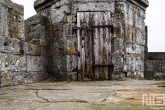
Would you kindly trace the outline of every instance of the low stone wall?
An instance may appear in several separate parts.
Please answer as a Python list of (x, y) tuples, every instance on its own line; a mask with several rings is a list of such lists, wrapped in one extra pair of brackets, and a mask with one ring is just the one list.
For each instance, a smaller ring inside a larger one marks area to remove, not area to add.
[(161, 79), (165, 79), (165, 53), (163, 52), (149, 52), (147, 55), (147, 60), (145, 62), (145, 78), (148, 79), (155, 79), (159, 80)]
[[(25, 21), (25, 28), (24, 27), (24, 18), (23, 14), (24, 9), (23, 6), (15, 4), (9, 0), (3, 0), (1, 1), (0, 2), (0, 86), (15, 85), (27, 83), (30, 83), (43, 80), (47, 78), (48, 77), (47, 70), (47, 55), (45, 54), (47, 49), (46, 29), (45, 24), (45, 18), (40, 16), (41, 15), (36, 15), (29, 19)], [(23, 32), (26, 27), (26, 31), (25, 33)]]

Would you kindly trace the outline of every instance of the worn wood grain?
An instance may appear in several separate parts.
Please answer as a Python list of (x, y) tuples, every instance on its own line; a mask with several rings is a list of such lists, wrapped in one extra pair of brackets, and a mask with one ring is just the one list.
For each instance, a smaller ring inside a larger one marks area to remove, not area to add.
[[(77, 27), (81, 28), (77, 30), (78, 44), (78, 50), (80, 53), (80, 55), (78, 59), (78, 68), (80, 71), (79, 75), (80, 74), (82, 80), (85, 77), (96, 80), (110, 79), (110, 71), (109, 66), (93, 66), (96, 65), (110, 65), (111, 63), (111, 17), (110, 12), (78, 12), (77, 15)], [(89, 28), (93, 28), (93, 32), (92, 30), (86, 30)]]

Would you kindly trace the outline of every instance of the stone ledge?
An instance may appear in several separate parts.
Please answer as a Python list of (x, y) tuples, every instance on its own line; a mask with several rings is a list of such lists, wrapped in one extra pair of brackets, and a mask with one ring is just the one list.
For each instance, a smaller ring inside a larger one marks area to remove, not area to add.
[(47, 18), (46, 17), (39, 14), (37, 14), (29, 18), (24, 21), (25, 22), (25, 26), (36, 25), (38, 24), (45, 25), (47, 24)]
[(0, 0), (0, 4), (1, 4), (7, 7), (12, 9), (21, 14), (24, 14), (24, 9), (23, 5), (17, 4), (13, 2), (10, 0)]

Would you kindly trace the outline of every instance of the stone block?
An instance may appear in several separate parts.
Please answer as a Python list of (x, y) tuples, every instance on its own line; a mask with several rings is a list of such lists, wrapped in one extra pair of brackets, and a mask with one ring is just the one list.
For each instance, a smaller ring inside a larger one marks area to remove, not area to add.
[(165, 61), (162, 61), (162, 73), (165, 73)]
[(164, 80), (165, 78), (165, 73), (155, 73), (154, 75), (154, 79), (159, 80)]
[(70, 81), (77, 81), (77, 72), (68, 72), (67, 75), (67, 80)]
[(15, 3), (10, 0), (1, 0), (0, 3), (1, 4), (7, 7), (8, 8), (12, 9), (18, 13), (22, 14), (23, 16), (24, 12), (24, 8), (23, 5), (20, 5)]
[(135, 54), (136, 49), (135, 45), (136, 44), (130, 43), (126, 45), (126, 53)]
[(38, 39), (33, 39), (27, 42), (30, 44), (39, 45), (40, 45), (40, 40)]
[(28, 72), (28, 76), (26, 77), (31, 77), (27, 79), (30, 79), (28, 81), (36, 82), (44, 80), (48, 78), (49, 76), (47, 72)]
[(123, 39), (121, 38), (113, 38), (112, 41), (112, 54), (121, 55), (123, 52)]
[(41, 47), (38, 45), (31, 44), (26, 42), (25, 44), (24, 42), (23, 48), (24, 54), (37, 56), (41, 55)]
[(41, 81), (48, 78), (48, 73), (44, 72), (28, 72), (30, 73), (26, 72), (9, 72), (7, 73), (3, 72), (1, 78), (1, 86), (9, 86), (13, 85), (26, 84), (36, 82)]
[(135, 65), (135, 71), (139, 71), (140, 72), (144, 71), (144, 61), (142, 60), (136, 60)]
[(135, 45), (136, 49), (136, 52), (134, 53), (144, 55), (144, 46), (139, 45)]
[(71, 72), (78, 68), (77, 65), (78, 67), (78, 57), (75, 55), (68, 55), (66, 56), (67, 60), (67, 71), (70, 72)]
[(2, 52), (16, 54), (22, 54), (23, 49), (22, 48), (22, 43), (20, 41), (10, 38), (4, 37), (0, 37), (0, 51)]
[(49, 44), (48, 43), (46, 40), (41, 40), (40, 38), (40, 46), (45, 47)]
[(120, 56), (112, 56), (112, 63), (114, 66), (114, 70), (117, 71), (121, 70), (123, 66), (123, 58)]
[(65, 14), (67, 14), (71, 13), (71, 12), (70, 8), (71, 10), (70, 5), (65, 5), (67, 4), (63, 5), (55, 9), (55, 7), (58, 5), (52, 6), (51, 12), (52, 16), (52, 23), (58, 23), (64, 21), (65, 21), (66, 17), (65, 19)]
[(43, 25), (47, 25), (47, 21), (48, 23), (47, 19), (48, 18), (39, 14), (37, 14), (31, 17), (26, 20), (25, 21), (25, 26), (35, 25), (39, 24)]
[[(52, 65), (51, 63), (53, 69), (54, 68), (59, 68), (60, 70), (60, 63), (61, 57), (59, 56), (52, 56)], [(66, 62), (65, 60), (64, 65), (66, 65)], [(66, 60), (66, 58), (62, 58), (65, 59)]]
[(66, 47), (67, 45), (66, 54), (69, 55), (73, 55), (74, 53), (74, 55), (78, 54), (77, 45), (77, 38), (76, 37), (72, 37), (71, 39), (71, 37), (67, 37), (67, 42)]
[(165, 60), (165, 52), (148, 52), (148, 54), (147, 55), (149, 60)]
[(144, 78), (144, 71), (136, 71), (138, 72), (134, 72), (134, 76), (136, 79), (140, 78)]
[(146, 38), (145, 32), (141, 33), (143, 32), (139, 29), (137, 29), (136, 32), (136, 42), (139, 44), (144, 46), (146, 41), (145, 40), (145, 36)]
[(41, 55), (46, 57), (47, 56), (49, 55), (48, 51), (48, 47), (41, 47)]
[(66, 81), (68, 76), (66, 72), (59, 72), (57, 73), (52, 73), (53, 77), (55, 81)]
[(62, 1), (58, 1), (56, 2), (54, 7), (57, 8), (58, 8), (63, 5), (65, 4), (69, 4), (69, 0), (60, 0)]
[(46, 72), (47, 70), (47, 59), (45, 57), (41, 56), (27, 56), (27, 71), (30, 72)]
[(124, 71), (127, 72), (134, 72), (135, 70), (136, 62), (136, 58), (133, 56), (126, 56), (125, 59)]
[(66, 53), (66, 49), (64, 48), (65, 44), (63, 40), (59, 40), (57, 41), (52, 41), (50, 45), (52, 46), (50, 46), (50, 50), (52, 54), (52, 55), (59, 56), (64, 56)]
[(68, 64), (69, 60), (68, 62), (68, 56), (65, 55), (61, 57), (60, 62), (60, 68), (62, 72), (66, 72), (68, 68)]
[(7, 25), (8, 22), (6, 18), (7, 16), (7, 8), (0, 4), (0, 37), (3, 36), (7, 37), (8, 35), (8, 23)]
[(146, 71), (144, 73), (144, 78), (147, 80), (153, 80), (154, 78), (154, 72), (150, 72)]
[(38, 25), (32, 28), (32, 33), (33, 39), (39, 39), (46, 40), (46, 30), (45, 26), (43, 26), (39, 24)]
[(161, 62), (158, 60), (147, 60), (149, 61), (145, 61), (145, 71), (150, 72), (161, 72)]
[(0, 71), (8, 72), (9, 71), (14, 71), (12, 72), (17, 71), (26, 71), (27, 67), (26, 69), (27, 62), (26, 61), (26, 56), (12, 55), (13, 54), (0, 53)]

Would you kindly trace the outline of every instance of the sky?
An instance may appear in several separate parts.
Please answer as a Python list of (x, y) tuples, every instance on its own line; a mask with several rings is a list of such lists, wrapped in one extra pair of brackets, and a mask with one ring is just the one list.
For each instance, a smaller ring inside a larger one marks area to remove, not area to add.
[[(148, 51), (151, 52), (165, 52), (165, 11), (165, 0), (149, 0), (149, 6), (146, 11), (146, 17), (145, 22), (148, 27)], [(35, 0), (11, 0), (16, 3), (21, 4), (24, 6), (24, 18), (27, 19), (27, 18), (32, 16), (36, 14), (35, 9), (34, 11), (33, 5)]]

